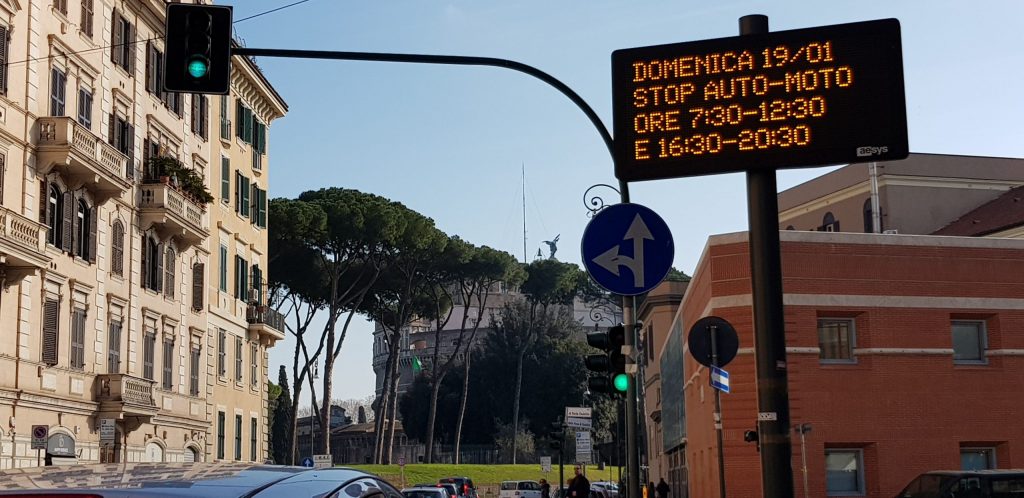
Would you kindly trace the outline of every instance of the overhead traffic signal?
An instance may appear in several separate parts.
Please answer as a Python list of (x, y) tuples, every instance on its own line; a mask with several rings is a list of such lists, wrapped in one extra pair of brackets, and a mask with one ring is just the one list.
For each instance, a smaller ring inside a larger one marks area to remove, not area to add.
[(622, 352), (622, 347), (625, 342), (625, 328), (622, 324), (611, 327), (606, 331), (592, 332), (587, 334), (587, 341), (590, 346), (604, 351), (605, 354), (588, 355), (585, 359), (585, 364), (588, 369), (597, 373), (589, 377), (588, 382), (589, 390), (593, 392), (614, 393), (619, 392), (624, 393), (628, 388), (630, 380), (629, 375), (625, 372), (626, 359)]
[(163, 70), (164, 91), (212, 94), (227, 94), (230, 86), (230, 69), (232, 10), (229, 6), (169, 3), (166, 8), (166, 51)]

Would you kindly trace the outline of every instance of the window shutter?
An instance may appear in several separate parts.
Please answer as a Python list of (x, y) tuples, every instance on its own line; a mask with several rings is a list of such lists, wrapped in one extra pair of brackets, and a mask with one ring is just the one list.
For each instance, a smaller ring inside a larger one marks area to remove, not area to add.
[(192, 306), (194, 310), (199, 311), (203, 310), (204, 292), (204, 263), (198, 263), (193, 266), (193, 295)]
[[(41, 181), (40, 185), (39, 202), (39, 222), (44, 225), (47, 225), (49, 204), (48, 200), (49, 192), (49, 181), (44, 177)], [(50, 230), (54, 230), (56, 227), (49, 227)]]
[(7, 94), (8, 70), (9, 38), (9, 32), (7, 26), (0, 26), (0, 93)]
[(132, 25), (126, 22), (126, 30), (124, 43), (128, 55), (126, 69), (129, 74), (133, 74), (136, 63), (136, 52), (134, 44), (135, 33)]
[(61, 234), (61, 247), (63, 251), (70, 253), (72, 249), (73, 231), (73, 224), (75, 216), (75, 202), (73, 193), (68, 191), (63, 194), (63, 208)]
[(221, 172), (221, 196), (224, 201), (230, 201), (230, 160), (226, 157), (222, 157)]
[(236, 185), (235, 194), (235, 208), (237, 213), (242, 213), (241, 205), (242, 207), (242, 177), (239, 172), (235, 172), (235, 181)]
[(149, 272), (149, 242), (147, 237), (143, 234), (142, 238), (141, 251), (141, 283), (144, 288), (148, 288), (150, 275)]
[(41, 356), (41, 360), (46, 364), (52, 366), (57, 364), (58, 332), (59, 301), (54, 299), (46, 299), (43, 309), (43, 339)]
[(111, 249), (111, 272), (119, 276), (123, 275), (123, 251), (124, 233), (123, 226), (119, 220), (116, 220), (112, 228)]
[(175, 298), (175, 253), (168, 243), (165, 253), (165, 266), (164, 264), (165, 274), (164, 293), (166, 297)]
[(244, 138), (244, 117), (243, 112), (244, 106), (239, 98), (236, 102), (236, 133), (238, 138)]
[(134, 179), (135, 175), (134, 160), (134, 127), (126, 123), (125, 125), (127, 142), (126, 149), (127, 150), (126, 154), (128, 158), (127, 165), (127, 175), (129, 179)]
[(163, 254), (164, 252), (164, 244), (161, 243), (157, 245), (156, 253), (152, 256), (156, 259), (156, 268), (155, 275), (151, 275), (151, 283), (155, 284), (151, 288), (157, 292), (161, 292), (163, 288), (164, 262)]
[(198, 123), (198, 108), (199, 98), (198, 94), (192, 94), (191, 97), (190, 116), (191, 130), (194, 134), (198, 132), (197, 121)]
[(263, 228), (267, 228), (267, 211), (268, 207), (267, 200), (267, 190), (260, 190), (260, 200), (259, 204), (260, 208), (259, 217), (259, 226)]
[(96, 263), (97, 241), (97, 220), (98, 210), (95, 206), (89, 209), (89, 216), (88, 245), (87, 243), (88, 251), (87, 259), (91, 263)]
[(258, 193), (259, 189), (254, 183), (250, 187), (250, 221), (253, 225), (257, 223), (258, 203)]
[(120, 357), (120, 338), (122, 325), (120, 321), (112, 321), (109, 326), (108, 347), (108, 373), (119, 373)]
[(145, 61), (146, 65), (146, 90), (150, 93), (156, 93), (157, 87), (156, 64), (156, 59), (155, 48), (152, 43), (147, 41), (146, 48), (146, 57)]
[(114, 9), (112, 15), (112, 20), (111, 31), (112, 35), (111, 60), (115, 65), (121, 65), (121, 56), (123, 49), (122, 45), (124, 40), (120, 31), (119, 21), (120, 19), (117, 9)]

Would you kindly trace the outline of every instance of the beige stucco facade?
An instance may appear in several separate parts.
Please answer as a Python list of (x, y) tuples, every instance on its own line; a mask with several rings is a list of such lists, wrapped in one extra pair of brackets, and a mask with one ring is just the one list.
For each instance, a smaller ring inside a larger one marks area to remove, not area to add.
[[(266, 350), (282, 337), (281, 326), (259, 307), (261, 279), (235, 278), (266, 266), (266, 228), (251, 221), (265, 205), (251, 206), (245, 217), (235, 212), (235, 182), (226, 205), (220, 198), (221, 156), (230, 157), (229, 174), (239, 171), (266, 192), (269, 167), (264, 126), (258, 173), (253, 171), (252, 147), (235, 134), (221, 139), (220, 97), (161, 93), (157, 70), (163, 51), (163, 0), (0, 0), (0, 26), (7, 38), (0, 80), (0, 156), (3, 160), (0, 213), (0, 468), (31, 466), (40, 461), (171, 461), (219, 459), (218, 442), (223, 440), (223, 459), (260, 460), (266, 459)], [(286, 106), (252, 62), (236, 56), (229, 106), (242, 102), (266, 125), (285, 114)], [(216, 200), (206, 205), (185, 193), (174, 182), (147, 169), (147, 157), (169, 155), (200, 174)], [(228, 292), (220, 290), (220, 246), (227, 240), (230, 256), (240, 255), (249, 262), (244, 273), (228, 267)], [(31, 449), (32, 425), (48, 426), (48, 450)], [(114, 439), (100, 441), (103, 420), (115, 421)], [(266, 201), (252, 189), (245, 202)], [(237, 432), (235, 415), (242, 415), (242, 432)], [(240, 359), (243, 372), (239, 381), (235, 369)], [(223, 429), (218, 428), (219, 413), (225, 413)], [(230, 292), (244, 284), (245, 292)]]

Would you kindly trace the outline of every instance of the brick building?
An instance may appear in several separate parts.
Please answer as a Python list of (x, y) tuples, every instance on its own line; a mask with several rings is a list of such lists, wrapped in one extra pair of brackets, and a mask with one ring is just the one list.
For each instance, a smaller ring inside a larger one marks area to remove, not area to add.
[[(1024, 426), (1019, 423), (1024, 406), (1024, 333), (1024, 240), (784, 231), (781, 235), (786, 337), (792, 424), (809, 423), (813, 428), (805, 440), (809, 496), (858, 495), (873, 497), (894, 496), (914, 475), (927, 470), (969, 467), (1024, 467)], [(684, 474), (689, 476), (688, 496), (718, 496), (717, 451), (713, 426), (713, 394), (708, 385), (707, 370), (694, 362), (685, 347), (685, 334), (698, 318), (715, 314), (733, 323), (740, 336), (740, 353), (728, 367), (733, 393), (722, 396), (726, 482), (729, 496), (760, 497), (760, 464), (755, 444), (743, 442), (744, 431), (755, 428), (757, 411), (748, 248), (746, 232), (710, 237), (665, 342), (682, 339), (684, 372)], [(794, 490), (803, 497), (800, 438), (793, 436)]]

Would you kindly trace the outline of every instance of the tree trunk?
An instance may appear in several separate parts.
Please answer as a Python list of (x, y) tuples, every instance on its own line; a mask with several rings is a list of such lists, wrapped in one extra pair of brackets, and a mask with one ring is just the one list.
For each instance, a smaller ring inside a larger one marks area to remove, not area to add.
[[(443, 378), (439, 378), (435, 375), (431, 392), (429, 415), (428, 414), (426, 445), (425, 457), (426, 463), (433, 463), (434, 433), (437, 407), (439, 392)], [(435, 341), (435, 349), (439, 349), (437, 347)]]
[(525, 353), (525, 347), (519, 354), (517, 359), (516, 380), (516, 385), (514, 393), (513, 424), (512, 428), (513, 432), (512, 439), (512, 465), (516, 464), (517, 452), (519, 421), (522, 374), (523, 365)]
[[(335, 337), (335, 324), (336, 320), (332, 312), (329, 316), (330, 323), (328, 325), (326, 350), (327, 354), (325, 356), (323, 378), (322, 407), (319, 414), (320, 418), (319, 428), (322, 434), (320, 444), (318, 445), (320, 454), (329, 454), (330, 431), (331, 399), (333, 364), (331, 351), (332, 353), (334, 349)], [(311, 432), (313, 428), (311, 422)]]
[(461, 395), (459, 411), (455, 433), (454, 444), (454, 465), (460, 465), (460, 455), (461, 439), (464, 419), (468, 396), (469, 378), (472, 350), (468, 349), (465, 356), (464, 371), (464, 378), (463, 387)]
[(399, 358), (396, 351), (394, 364), (395, 374), (393, 377), (390, 396), (391, 400), (390, 409), (390, 422), (388, 426), (386, 441), (386, 456), (385, 463), (390, 465), (392, 462), (395, 428), (397, 424), (397, 416), (399, 400), (398, 397), (398, 388), (400, 381), (401, 373), (398, 369)]
[(374, 443), (373, 464), (380, 464), (380, 457), (386, 418), (390, 379), (393, 374), (391, 367), (391, 359), (388, 355), (385, 365), (385, 371), (383, 380), (380, 389), (380, 394), (375, 404), (374, 437)]

